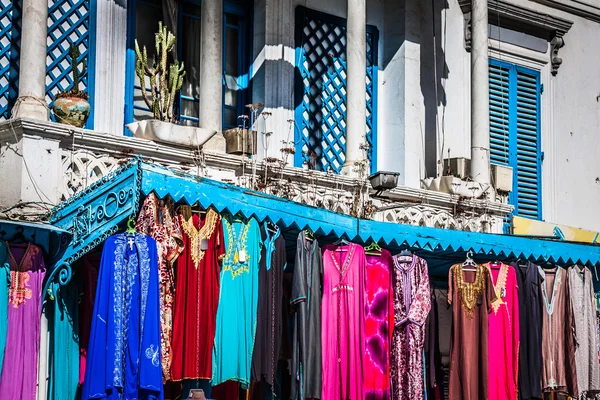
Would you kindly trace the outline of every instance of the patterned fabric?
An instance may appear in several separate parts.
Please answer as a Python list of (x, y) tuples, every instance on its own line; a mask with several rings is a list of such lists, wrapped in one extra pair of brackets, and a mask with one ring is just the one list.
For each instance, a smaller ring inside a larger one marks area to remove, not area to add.
[(425, 337), (425, 322), (431, 308), (431, 297), (427, 264), (425, 260), (414, 255), (410, 257), (397, 256), (393, 258), (394, 320), (394, 328), (392, 336), (391, 369), (392, 399), (397, 400), (414, 400), (423, 399), (425, 391), (423, 377), (423, 352)]
[(0, 391), (2, 400), (36, 400), (36, 393), (40, 331), (40, 325), (42, 285), (46, 270), (41, 249), (34, 245), (25, 243), (17, 244), (10, 243), (7, 248), (10, 269), (11, 283), (9, 290), (8, 323), (4, 361), (0, 378)]
[(571, 300), (574, 314), (576, 334), (578, 346), (576, 347), (575, 354), (576, 368), (578, 387), (580, 394), (580, 398), (585, 398), (586, 392), (595, 392), (600, 390), (600, 364), (597, 359), (598, 339), (596, 321), (596, 316), (592, 276), (591, 272), (587, 267), (572, 266), (568, 271), (568, 279), (570, 286)]
[(487, 267), (493, 281), (496, 300), (490, 304), (493, 310), (488, 319), (488, 400), (506, 400), (511, 399), (516, 400), (518, 396), (518, 367), (520, 334), (519, 311), (519, 290), (516, 275), (514, 268), (502, 263), (498, 264), (488, 263)]
[(172, 216), (167, 206), (159, 203), (159, 201), (154, 193), (150, 193), (146, 198), (136, 224), (137, 231), (153, 238), (156, 242), (158, 251), (160, 294), (161, 305), (160, 309), (161, 329), (161, 346), (163, 373), (166, 380), (170, 380), (171, 349), (173, 318), (173, 306), (175, 295), (173, 264), (183, 249), (183, 239), (179, 219)]
[(82, 396), (83, 400), (102, 398), (110, 400), (134, 399), (139, 400), (156, 400), (162, 397), (163, 388), (160, 355), (160, 336), (158, 266), (157, 246), (155, 240), (142, 234), (129, 235), (120, 234), (109, 237), (105, 242), (99, 274), (88, 352), (86, 373)]
[(391, 282), (390, 270), (393, 266), (392, 256), (387, 250), (383, 249), (380, 255), (366, 255), (366, 262), (365, 313), (365, 330), (366, 346), (364, 358), (365, 378), (365, 398), (371, 400), (386, 400), (390, 398), (390, 362), (389, 358), (391, 337), (390, 328), (393, 324), (393, 292)]
[(321, 334), (323, 367), (322, 374), (322, 394), (321, 399), (362, 399), (364, 395), (364, 376), (362, 364), (365, 343), (364, 330), (364, 277), (366, 262), (365, 253), (361, 246), (351, 243), (346, 246), (338, 246), (328, 245), (323, 247), (323, 286)]

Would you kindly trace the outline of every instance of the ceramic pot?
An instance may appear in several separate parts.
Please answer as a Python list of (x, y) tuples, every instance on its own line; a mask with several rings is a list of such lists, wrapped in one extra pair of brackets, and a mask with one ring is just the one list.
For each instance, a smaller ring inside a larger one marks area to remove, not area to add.
[(57, 122), (83, 128), (90, 114), (90, 105), (88, 101), (80, 97), (70, 96), (56, 98), (53, 104), (52, 109)]

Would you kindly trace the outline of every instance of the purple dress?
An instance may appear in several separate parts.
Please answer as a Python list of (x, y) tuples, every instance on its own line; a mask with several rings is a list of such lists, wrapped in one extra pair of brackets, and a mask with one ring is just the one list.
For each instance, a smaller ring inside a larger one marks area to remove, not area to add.
[(36, 391), (41, 312), (40, 308), (41, 300), (42, 284), (45, 273), (45, 266), (41, 249), (35, 245), (24, 243), (22, 244), (9, 244), (10, 285), (9, 297), (7, 343), (0, 382), (0, 392), (3, 400), (36, 400)]

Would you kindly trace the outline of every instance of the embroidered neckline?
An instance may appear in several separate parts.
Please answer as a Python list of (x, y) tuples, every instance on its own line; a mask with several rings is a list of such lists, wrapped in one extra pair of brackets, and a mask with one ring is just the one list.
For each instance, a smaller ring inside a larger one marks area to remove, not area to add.
[[(501, 294), (503, 289), (506, 289), (506, 286), (508, 274), (508, 267), (505, 263), (500, 263), (500, 269), (498, 275), (497, 282), (493, 286), (496, 295), (496, 299), (491, 305), (493, 309), (495, 314), (496, 314), (501, 305), (506, 304), (504, 300), (502, 300)], [(492, 267), (492, 263), (487, 263), (486, 266), (487, 267), (491, 277), (493, 278)], [(494, 282), (492, 278), (492, 283)]]
[(337, 260), (334, 256), (334, 250), (330, 250), (329, 252), (330, 256), (333, 261), (334, 264), (340, 275), (340, 280), (343, 279), (343, 278), (348, 270), (354, 251), (355, 245), (352, 243), (349, 244), (350, 248), (347, 250), (345, 259), (342, 267), (341, 269), (339, 263)]
[(552, 297), (550, 302), (548, 301), (546, 279), (546, 273), (541, 266), (538, 266), (539, 272), (543, 279), (542, 289), (544, 300), (544, 304), (546, 308), (547, 313), (551, 316), (554, 310), (554, 305), (556, 297), (556, 293), (560, 284), (562, 280), (562, 273), (559, 273), (561, 268), (556, 267), (556, 274), (554, 282), (553, 281)]
[(193, 216), (188, 220), (181, 218), (181, 224), (184, 231), (190, 240), (190, 254), (193, 262), (196, 269), (198, 269), (200, 263), (204, 257), (205, 252), (201, 247), (202, 240), (206, 239), (210, 239), (215, 229), (217, 223), (220, 217), (218, 213), (217, 213), (211, 208), (207, 212), (203, 226), (199, 229), (196, 228), (193, 222)]
[(22, 270), (24, 263), (28, 260), (31, 247), (31, 243), (27, 243), (27, 246), (19, 263), (17, 262), (9, 246), (7, 244), (7, 249), (9, 261), (13, 263), (16, 269), (17, 270), (10, 270), (9, 302), (16, 308), (32, 298), (32, 291), (29, 287), (29, 282), (31, 278), (30, 273)]
[[(236, 235), (234, 226), (235, 222), (229, 222), (228, 218), (223, 218), (223, 222), (228, 233), (228, 242), (227, 253), (224, 259), (223, 272), (231, 271), (233, 279), (245, 272), (249, 272), (249, 268), (248, 265), (250, 261), (250, 256), (247, 251), (247, 246), (246, 242), (250, 224), (250, 219), (247, 223), (239, 222), (239, 224), (243, 226), (241, 229), (241, 235)], [(245, 254), (245, 263), (239, 263), (239, 252), (241, 249)], [(236, 243), (234, 243), (234, 238), (236, 239)]]
[(475, 274), (475, 280), (472, 282), (465, 282), (464, 277), (463, 268), (461, 264), (453, 266), (457, 287), (457, 291), (461, 294), (461, 303), (469, 319), (473, 319), (473, 313), (479, 296), (485, 288), (485, 276), (486, 268), (482, 265), (478, 265)]

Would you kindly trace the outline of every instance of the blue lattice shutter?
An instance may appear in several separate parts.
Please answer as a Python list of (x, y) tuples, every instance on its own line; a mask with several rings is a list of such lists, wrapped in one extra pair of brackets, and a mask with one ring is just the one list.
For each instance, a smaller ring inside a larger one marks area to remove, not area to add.
[(21, 0), (0, 0), (0, 120), (9, 119), (12, 107), (17, 98), (18, 92), (19, 56), (20, 44), (20, 38)]
[(491, 59), (489, 70), (490, 94), (490, 158), (492, 163), (511, 166), (513, 170), (513, 190), (508, 201), (515, 207), (514, 214), (535, 219), (541, 219), (541, 157), (540, 134), (540, 96), (541, 90), (539, 72), (519, 66)]
[[(296, 81), (296, 91), (297, 97), (296, 106), (296, 153), (295, 163), (298, 167), (305, 161), (314, 164), (315, 169), (326, 171), (330, 169), (335, 173), (339, 173), (345, 161), (346, 136), (346, 31), (345, 20), (298, 6), (296, 22), (296, 38), (298, 51), (297, 62), (300, 77)], [(375, 168), (373, 155), (376, 144), (377, 50), (378, 34), (374, 27), (367, 27), (367, 77), (366, 94), (367, 100), (366, 139), (370, 147), (367, 155), (372, 162), (372, 169)]]
[[(87, 59), (88, 70), (80, 78), (79, 90), (86, 90), (90, 96), (90, 102), (93, 107), (93, 92), (94, 86), (91, 78), (95, 64), (92, 40), (94, 17), (92, 7), (92, 0), (49, 0), (48, 21), (48, 36), (46, 82), (46, 99), (49, 104), (53, 102), (57, 93), (62, 90), (67, 90), (71, 88), (72, 80), (70, 60), (68, 52), (70, 43), (78, 45), (81, 54), (79, 60)], [(89, 128), (93, 120), (91, 117), (88, 121)]]

